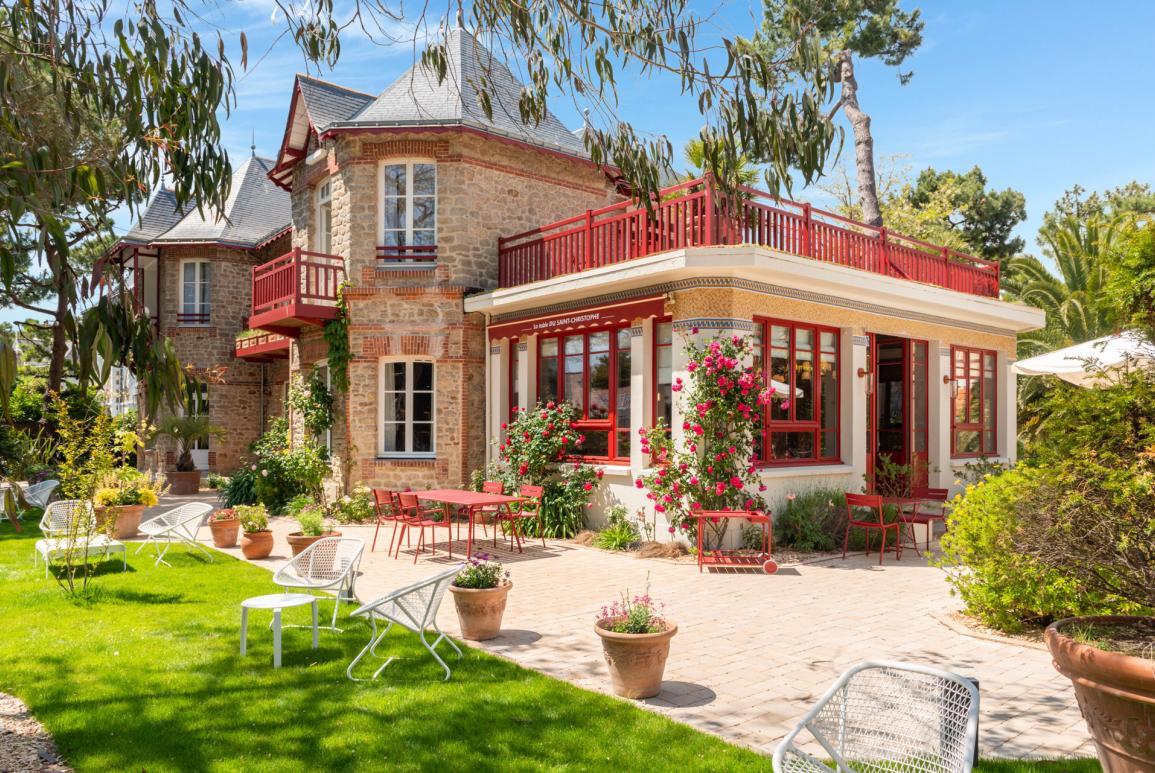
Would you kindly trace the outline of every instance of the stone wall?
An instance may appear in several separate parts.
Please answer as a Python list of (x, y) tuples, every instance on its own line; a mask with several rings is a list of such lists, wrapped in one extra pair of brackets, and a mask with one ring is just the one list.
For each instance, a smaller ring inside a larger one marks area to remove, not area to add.
[[(258, 250), (248, 251), (211, 245), (159, 247), (159, 322), (161, 334), (171, 339), (180, 362), (208, 385), (210, 417), (224, 431), (221, 437), (211, 439), (209, 445), (209, 469), (226, 474), (241, 464), (250, 444), (262, 431), (262, 421), (280, 412), (278, 384), (288, 376), (284, 363), (260, 364), (234, 358), (235, 336), (246, 328), (251, 306), (251, 268), (285, 252), (290, 244), (286, 234)], [(181, 261), (186, 259), (211, 260), (210, 279), (211, 317), (207, 325), (182, 324), (179, 319), (182, 277)], [(176, 446), (169, 438), (157, 438), (157, 447), (167, 464), (174, 463)], [(262, 367), (264, 371), (264, 392), (262, 396)]]

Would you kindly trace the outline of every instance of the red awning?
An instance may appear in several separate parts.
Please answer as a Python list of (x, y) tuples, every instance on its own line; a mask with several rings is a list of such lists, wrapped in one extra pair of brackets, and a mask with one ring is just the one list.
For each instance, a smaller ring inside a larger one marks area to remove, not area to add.
[(547, 316), (535, 316), (489, 326), (488, 333), (490, 340), (517, 337), (534, 334), (550, 334), (578, 330), (589, 330), (628, 324), (638, 318), (661, 316), (664, 312), (665, 296), (660, 296), (574, 310)]

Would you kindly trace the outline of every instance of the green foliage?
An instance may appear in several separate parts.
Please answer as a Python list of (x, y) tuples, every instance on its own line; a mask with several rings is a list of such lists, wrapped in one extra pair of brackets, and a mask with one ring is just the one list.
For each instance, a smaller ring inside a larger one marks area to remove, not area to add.
[(264, 531), (268, 530), (268, 512), (266, 508), (263, 504), (258, 504), (254, 505), (237, 505), (234, 509), (236, 516), (241, 522), (242, 530), (249, 533)]
[(320, 536), (328, 531), (325, 524), (325, 511), (319, 504), (311, 504), (297, 510), (295, 517), (302, 535), (311, 537)]
[(373, 521), (376, 516), (376, 505), (370, 488), (361, 485), (354, 488), (352, 492), (338, 499), (330, 505), (329, 511), (331, 516), (340, 523), (345, 524), (365, 523)]
[(75, 418), (69, 415), (67, 405), (59, 395), (53, 394), (49, 397), (53, 420), (57, 428), (57, 448), (59, 456), (60, 492), (62, 499), (89, 499), (93, 496), (99, 479), (124, 463), (140, 444), (140, 436), (134, 432), (118, 431), (111, 417), (104, 413), (88, 418)]
[[(795, 494), (789, 494), (775, 507), (774, 534), (775, 545), (792, 548), (801, 552), (837, 550), (843, 545), (847, 521), (847, 513), (844, 492), (838, 489), (817, 488)], [(852, 534), (852, 548), (858, 549), (863, 544), (861, 529)]]
[(1007, 469), (1007, 465), (999, 462), (990, 460), (985, 457), (981, 457), (968, 461), (958, 473), (958, 479), (954, 482), (966, 485), (979, 483), (991, 476), (1000, 474)]
[[(987, 188), (987, 177), (977, 165), (969, 172), (937, 171), (929, 167), (920, 173), (914, 186), (905, 187), (897, 198), (908, 203), (915, 212), (937, 209), (937, 222), (942, 229), (956, 232), (963, 243), (963, 250), (979, 257), (1001, 261), (1020, 253), (1024, 246), (1023, 239), (1013, 236), (1014, 228), (1026, 219), (1025, 198), (1022, 193), (1010, 188), (1000, 191)], [(887, 226), (907, 234), (901, 225), (888, 219)], [(907, 235), (923, 238), (919, 234), (911, 232)], [(937, 202), (942, 202), (938, 207), (932, 206)]]
[(1126, 228), (1115, 246), (1106, 256), (1108, 275), (1105, 291), (1111, 304), (1120, 311), (1121, 316), (1151, 341), (1155, 341), (1155, 229), (1150, 217), (1139, 227)]
[(258, 458), (254, 489), (257, 499), (274, 514), (283, 514), (288, 501), (299, 494), (306, 494), (320, 499), (322, 482), (330, 470), (327, 454), (322, 447), (305, 442), (292, 449), (286, 449)]
[(211, 437), (220, 437), (225, 432), (222, 428), (214, 424), (207, 415), (188, 415), (167, 415), (157, 426), (157, 435), (171, 438), (178, 444), (178, 452), (176, 466), (176, 471), (192, 471), (196, 469), (192, 456), (192, 451), (195, 444), (206, 440)]
[(250, 445), (250, 450), (258, 457), (268, 456), (289, 448), (289, 425), (287, 417), (279, 416), (269, 420), (267, 428), (263, 434)]
[(214, 490), (220, 490), (227, 486), (229, 482), (229, 477), (218, 474), (219, 473), (211, 472), (206, 476), (205, 484), (207, 488)]
[(338, 316), (324, 325), (323, 333), (328, 349), (327, 360), (331, 375), (333, 390), (340, 392), (349, 392), (348, 367), (352, 357), (349, 335), (348, 307), (344, 292), (350, 283), (342, 282), (338, 289), (337, 302)]
[(313, 437), (320, 437), (333, 426), (334, 417), (333, 410), (333, 398), (327, 386), (321, 370), (314, 368), (308, 380), (304, 382), (299, 378), (295, 378), (290, 388), (287, 403), (289, 407), (300, 415), (305, 428)]
[(491, 558), (488, 554), (480, 553), (468, 560), (466, 564), (454, 579), (453, 583), (456, 587), (468, 589), (489, 589), (496, 588), (508, 581), (510, 574), (498, 560)]
[(630, 598), (623, 592), (621, 599), (603, 607), (597, 621), (598, 625), (604, 629), (618, 633), (639, 634), (648, 634), (661, 632), (669, 629), (669, 623), (661, 616), (663, 605), (650, 597), (648, 593)]
[(630, 550), (636, 547), (640, 539), (639, 531), (636, 525), (627, 519), (627, 509), (621, 505), (616, 505), (608, 511), (608, 525), (597, 536), (596, 545), (600, 548), (607, 550), (620, 551)]
[(121, 467), (101, 475), (97, 480), (95, 486), (96, 490), (93, 498), (94, 504), (101, 507), (142, 505), (146, 507), (153, 507), (157, 505), (160, 497), (167, 492), (168, 486), (163, 475), (151, 472), (142, 472), (130, 467)]
[(44, 479), (54, 471), (58, 458), (58, 446), (55, 432), (42, 428), (34, 432), (15, 428), (8, 424), (0, 424), (0, 465), (6, 475), (17, 480), (26, 480), (30, 482), (37, 482)]
[(244, 467), (235, 471), (219, 489), (219, 497), (224, 507), (232, 508), (238, 505), (251, 505), (257, 503), (256, 484), (257, 475), (254, 464), (248, 467)]

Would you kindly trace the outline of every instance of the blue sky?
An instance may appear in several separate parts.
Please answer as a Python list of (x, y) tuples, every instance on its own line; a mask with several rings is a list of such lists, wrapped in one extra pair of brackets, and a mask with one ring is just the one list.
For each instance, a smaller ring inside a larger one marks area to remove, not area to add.
[[(1026, 195), (1029, 219), (1018, 229), (1032, 251), (1041, 216), (1065, 190), (1076, 183), (1095, 191), (1136, 179), (1155, 182), (1155, 155), (1151, 147), (1155, 102), (1147, 97), (1139, 76), (1149, 65), (1150, 32), (1155, 28), (1155, 3), (1118, 1), (1090, 7), (1085, 3), (993, 0), (908, 0), (903, 7), (921, 7), (926, 21), (925, 42), (909, 63), (915, 74), (909, 84), (901, 87), (892, 69), (874, 61), (859, 64), (860, 104), (872, 117), (877, 157), (897, 156), (916, 173), (926, 166), (963, 171), (979, 164), (995, 187), (1014, 187)], [(234, 159), (246, 156), (254, 132), (259, 153), (273, 155), (281, 138), (294, 73), (306, 67), (288, 40), (283, 40), (238, 83), (238, 107), (228, 119), (224, 135)], [(701, 122), (690, 99), (680, 97), (676, 81), (667, 77), (643, 79), (628, 73), (620, 76), (621, 115), (642, 132), (666, 134), (678, 146), (697, 134)], [(337, 69), (313, 74), (372, 93), (380, 91), (413, 61), (412, 45), (382, 46), (350, 39)], [(250, 43), (250, 60), (255, 60), (280, 28), (268, 0), (223, 3), (221, 25), (235, 31), (245, 27)], [(760, 12), (758, 2), (725, 3), (713, 21), (724, 34), (747, 34)], [(580, 125), (580, 107), (561, 97), (554, 102), (555, 112), (570, 125)], [(796, 191), (796, 197), (823, 203), (822, 191)]]

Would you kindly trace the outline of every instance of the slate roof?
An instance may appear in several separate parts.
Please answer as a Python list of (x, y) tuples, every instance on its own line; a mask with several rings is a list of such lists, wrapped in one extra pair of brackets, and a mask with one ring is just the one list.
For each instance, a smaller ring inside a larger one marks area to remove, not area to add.
[[(518, 106), (524, 86), (506, 65), (495, 57), (466, 30), (458, 28), (449, 32), (445, 42), (447, 65), (446, 77), (440, 83), (434, 72), (419, 61), (359, 112), (348, 119), (333, 123), (332, 127), (459, 125), (505, 136), (537, 146), (558, 150), (579, 157), (587, 157), (582, 140), (549, 111), (537, 125), (523, 123)], [(484, 82), (490, 98), (492, 117), (487, 118), (478, 98)]]
[(123, 237), (122, 242), (132, 244), (146, 244), (175, 226), (192, 206), (188, 203), (183, 210), (177, 208), (174, 192), (162, 187), (156, 192), (135, 226)]
[(234, 171), (229, 195), (223, 216), (206, 211), (203, 215), (194, 208), (168, 230), (148, 240), (157, 244), (172, 243), (205, 242), (242, 247), (255, 247), (291, 225), (291, 203), (289, 194), (275, 185), (267, 176), (274, 163), (269, 159), (253, 156)]
[(323, 131), (335, 122), (346, 120), (375, 100), (373, 96), (302, 74), (298, 74), (297, 79), (304, 105), (315, 128), (319, 131)]

